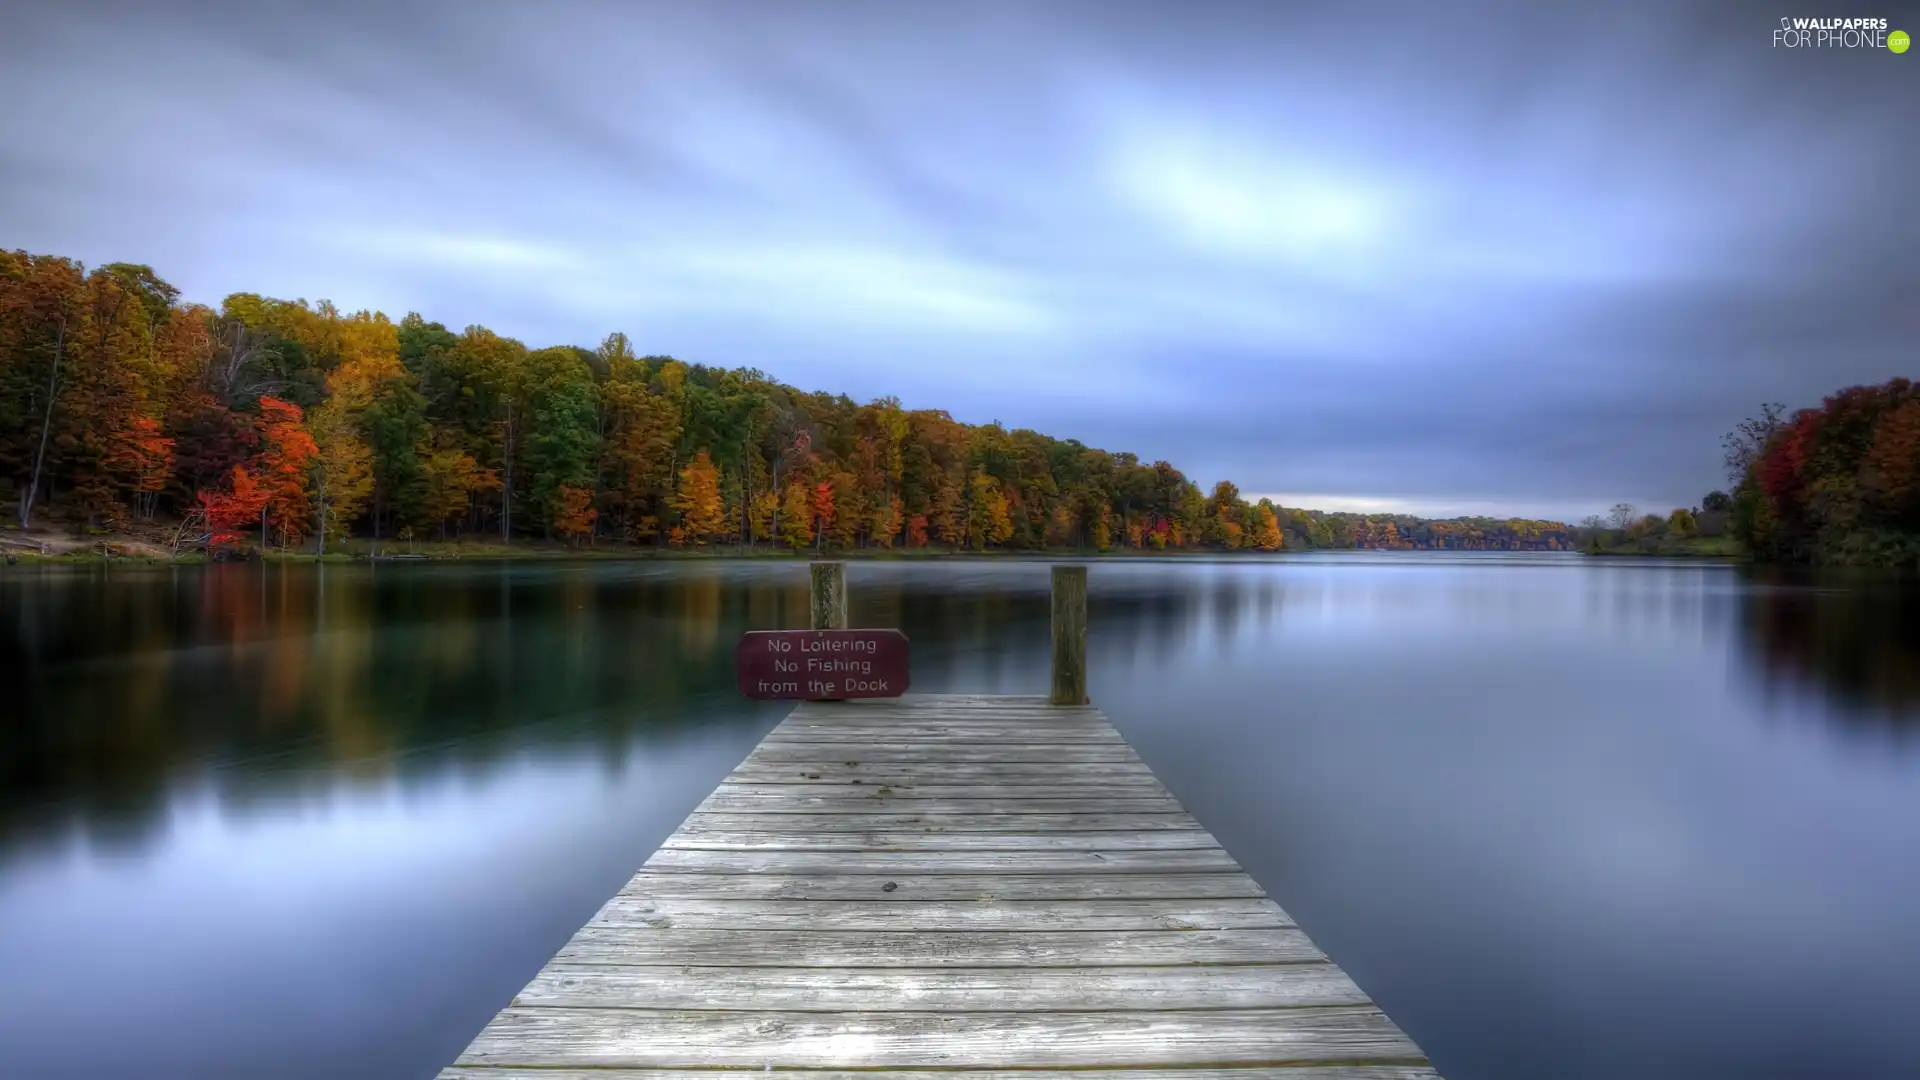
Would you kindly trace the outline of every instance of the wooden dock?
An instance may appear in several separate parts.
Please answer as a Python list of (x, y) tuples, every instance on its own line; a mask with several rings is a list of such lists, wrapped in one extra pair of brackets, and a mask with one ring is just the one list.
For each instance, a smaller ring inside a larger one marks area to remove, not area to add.
[(880, 1070), (895, 1080), (935, 1080), (936, 1074), (1020, 1070), (1020, 1080), (1099, 1080), (1104, 1069), (1138, 1080), (1436, 1080), (1422, 1052), (1337, 968), (1167, 791), (1098, 709), (1035, 697), (920, 696), (864, 702), (800, 703), (468, 1047), (441, 1080), (749, 1080), (748, 1073), (803, 1070), (818, 1080), (848, 1080)]

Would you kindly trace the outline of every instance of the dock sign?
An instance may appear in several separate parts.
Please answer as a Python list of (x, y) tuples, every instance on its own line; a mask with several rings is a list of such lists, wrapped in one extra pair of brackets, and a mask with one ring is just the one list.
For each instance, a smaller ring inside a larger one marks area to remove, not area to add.
[(828, 700), (901, 696), (909, 687), (909, 641), (902, 632), (891, 629), (752, 631), (743, 635), (736, 648), (737, 687), (744, 696), (757, 699)]

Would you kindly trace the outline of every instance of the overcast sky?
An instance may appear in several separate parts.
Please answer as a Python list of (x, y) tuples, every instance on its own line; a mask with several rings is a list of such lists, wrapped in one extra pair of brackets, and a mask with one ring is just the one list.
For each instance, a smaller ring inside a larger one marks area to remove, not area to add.
[(628, 332), (639, 349), (711, 365), (757, 367), (791, 384), (932, 407), (1171, 461), (1205, 485), (1221, 477), (1295, 505), (1581, 516), (1622, 500), (1665, 510), (1720, 484), (1718, 435), (1767, 399), (1805, 406), (1839, 386), (1918, 374), (1920, 51), (1774, 49), (1770, 33), (1793, 8), (1522, 4), (1506, 7), (1162, 3), (864, 4), (395, 2), (321, 5), (21, 0), (0, 13), (0, 246), (152, 265), (197, 301), (245, 290), (489, 326), (540, 346)]

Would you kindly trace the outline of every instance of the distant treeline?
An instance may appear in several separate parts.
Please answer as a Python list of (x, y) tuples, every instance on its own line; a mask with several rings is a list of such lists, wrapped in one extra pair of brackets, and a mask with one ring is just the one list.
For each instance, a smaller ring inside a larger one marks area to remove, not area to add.
[(681, 545), (750, 544), (843, 549), (867, 546), (1042, 549), (1572, 548), (1575, 530), (1547, 521), (1316, 513), (1245, 500), (1230, 481), (1203, 490), (1172, 466), (1023, 430), (956, 422), (947, 412), (796, 390), (756, 370), (725, 370), (637, 353), (621, 333), (593, 347), (530, 348), (478, 325), (457, 332), (433, 321), (234, 293), (216, 309), (180, 302), (178, 291), (145, 266), (119, 263), (88, 269), (68, 258), (0, 251), (0, 482), (26, 528), (41, 509), (80, 530), (166, 532), (178, 548), (249, 544), (318, 550), (350, 534), (379, 538), (557, 538), (583, 544)]

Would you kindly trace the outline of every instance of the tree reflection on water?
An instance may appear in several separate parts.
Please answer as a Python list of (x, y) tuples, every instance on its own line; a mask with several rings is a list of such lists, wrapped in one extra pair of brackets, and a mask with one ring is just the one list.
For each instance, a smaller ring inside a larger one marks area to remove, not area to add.
[(1755, 574), (1742, 596), (1740, 626), (1744, 657), (1756, 668), (1770, 690), (1819, 694), (1827, 700), (1829, 714), (1845, 720), (1894, 724), (1910, 730), (1920, 723), (1920, 592), (1910, 580), (1883, 576)]

